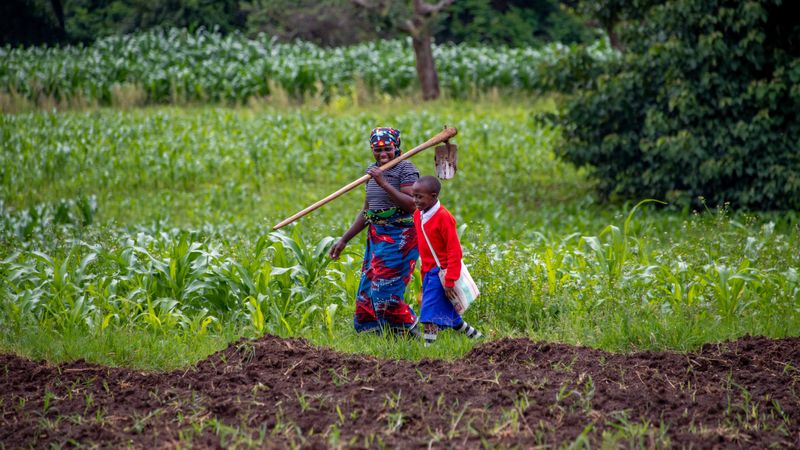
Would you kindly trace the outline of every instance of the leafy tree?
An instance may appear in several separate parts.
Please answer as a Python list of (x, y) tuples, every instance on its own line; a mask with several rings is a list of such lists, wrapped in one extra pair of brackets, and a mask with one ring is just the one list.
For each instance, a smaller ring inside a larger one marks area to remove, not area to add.
[(63, 19), (54, 8), (61, 5), (58, 1), (52, 2), (48, 0), (4, 0), (0, 5), (0, 45), (33, 45), (55, 43), (63, 40), (67, 37), (64, 32)]
[(223, 32), (241, 30), (251, 36), (261, 32), (285, 41), (299, 39), (327, 46), (342, 46), (378, 39), (393, 39), (409, 34), (411, 30), (407, 25), (424, 15), (422, 31), (441, 43), (445, 41), (517, 46), (538, 45), (546, 41), (583, 42), (594, 38), (593, 33), (574, 12), (574, 0), (471, 0), (419, 2), (412, 0), (89, 0), (6, 0), (0, 3), (0, 42), (15, 44), (23, 43), (90, 42), (100, 37), (144, 31), (153, 28), (186, 28), (192, 31), (200, 27), (217, 28)]
[(415, 53), (416, 69), (424, 100), (432, 100), (438, 98), (440, 94), (439, 82), (432, 50), (433, 36), (433, 30), (440, 13), (452, 4), (455, 0), (440, 0), (433, 5), (424, 0), (414, 0), (410, 2), (399, 2), (388, 0), (351, 0), (356, 4), (366, 9), (377, 13), (395, 27), (409, 34), (412, 39), (412, 45)]
[(465, 42), (473, 44), (508, 45), (517, 47), (542, 45), (544, 42), (557, 41), (567, 43), (591, 41), (594, 33), (568, 8), (562, 5), (556, 0), (512, 0), (508, 1), (484, 0), (458, 0), (445, 13), (435, 35), (438, 41)]
[(283, 41), (301, 40), (325, 46), (343, 46), (376, 39), (397, 37), (402, 34), (390, 27), (383, 17), (376, 17), (348, 0), (250, 0), (241, 2), (242, 11), (246, 16), (246, 33), (251, 36), (262, 32)]
[(155, 28), (185, 28), (193, 31), (200, 27), (217, 28), (224, 33), (240, 28), (244, 25), (245, 19), (239, 8), (239, 0), (60, 0), (63, 5), (67, 35), (71, 41), (90, 42), (99, 37), (117, 34), (125, 34)]
[(634, 23), (641, 20), (651, 7), (664, 2), (663, 0), (605, 0), (601, 1), (584, 1), (580, 2), (577, 9), (584, 14), (595, 19), (590, 24), (594, 26), (599, 25), (606, 33), (610, 40), (613, 47), (619, 49), (623, 48), (617, 33), (617, 27), (621, 22)]
[(559, 117), (564, 133), (556, 154), (580, 166), (587, 166), (604, 194), (626, 198), (655, 197), (685, 204), (702, 196), (712, 205), (730, 201), (733, 205), (761, 209), (800, 209), (800, 22), (797, 2), (774, 0), (674, 0), (635, 11), (628, 10), (642, 3), (605, 0), (598, 3), (622, 5), (618, 15), (620, 39), (625, 51), (619, 61), (609, 63), (602, 74), (567, 97)]

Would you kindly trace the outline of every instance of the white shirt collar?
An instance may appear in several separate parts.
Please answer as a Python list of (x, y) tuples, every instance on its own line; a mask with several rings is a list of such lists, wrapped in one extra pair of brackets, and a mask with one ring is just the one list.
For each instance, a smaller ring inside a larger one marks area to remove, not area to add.
[(427, 222), (439, 209), (440, 207), (440, 203), (438, 199), (437, 198), (437, 202), (430, 208), (426, 211), (421, 211), (421, 219), (423, 224)]

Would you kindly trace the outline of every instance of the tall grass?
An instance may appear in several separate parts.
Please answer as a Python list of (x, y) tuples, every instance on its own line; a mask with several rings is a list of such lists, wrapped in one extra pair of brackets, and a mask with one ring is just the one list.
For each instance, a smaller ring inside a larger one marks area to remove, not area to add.
[[(0, 177), (0, 320), (2, 349), (58, 360), (85, 357), (98, 362), (153, 368), (174, 366), (215, 350), (239, 336), (304, 336), (321, 345), (391, 357), (455, 357), (467, 351), (473, 343), (451, 334), (431, 350), (404, 338), (356, 336), (351, 325), (363, 243), (354, 239), (341, 261), (330, 262), (324, 255), (332, 242), (348, 225), (364, 198), (355, 192), (281, 233), (269, 232), (270, 225), (362, 173), (369, 160), (364, 135), (377, 123), (399, 126), (407, 148), (433, 134), (445, 123), (459, 127), (459, 173), (445, 184), (441, 200), (457, 217), (466, 259), (484, 294), (466, 316), (492, 338), (520, 335), (614, 349), (692, 349), (703, 343), (752, 333), (777, 337), (797, 334), (800, 329), (800, 233), (796, 214), (731, 212), (724, 208), (700, 212), (666, 210), (653, 202), (636, 205), (597, 205), (581, 173), (554, 160), (549, 146), (559, 132), (536, 121), (537, 105), (442, 102), (419, 109), (408, 107), (401, 112), (337, 107), (282, 109), (166, 109), (1, 116), (0, 134), (4, 139)], [(420, 285), (417, 273), (406, 296), (416, 308)], [(432, 173), (432, 162), (422, 155), (414, 160), (424, 174)]]

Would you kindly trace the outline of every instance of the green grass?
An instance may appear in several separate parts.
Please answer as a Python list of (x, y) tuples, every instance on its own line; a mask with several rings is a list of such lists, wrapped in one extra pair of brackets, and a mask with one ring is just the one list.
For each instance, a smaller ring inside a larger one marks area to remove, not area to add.
[[(447, 331), (432, 349), (395, 336), (358, 336), (352, 329), (353, 297), (358, 281), (363, 235), (351, 242), (342, 261), (331, 262), (324, 257), (327, 246), (348, 227), (364, 199), (361, 191), (351, 193), (291, 226), (285, 234), (270, 234), (270, 226), (362, 174), (371, 156), (366, 143), (372, 126), (393, 125), (401, 129), (406, 150), (427, 139), (446, 125), (458, 127), (459, 173), (443, 187), (442, 200), (458, 220), (467, 263), (482, 289), (482, 297), (465, 317), (491, 338), (520, 336), (585, 345), (616, 351), (651, 349), (691, 350), (705, 343), (756, 333), (773, 337), (796, 335), (800, 327), (800, 231), (796, 213), (730, 211), (723, 205), (703, 211), (680, 211), (651, 204), (599, 204), (582, 171), (555, 160), (551, 148), (560, 131), (540, 121), (540, 114), (554, 110), (552, 99), (485, 100), (472, 102), (442, 101), (421, 106), (402, 101), (379, 102), (367, 107), (344, 103), (288, 108), (153, 108), (125, 111), (105, 109), (62, 113), (31, 113), (0, 116), (0, 199), (0, 306), (0, 349), (55, 361), (83, 358), (94, 362), (151, 369), (177, 368), (198, 360), (241, 336), (304, 336), (315, 344), (390, 358), (455, 358), (467, 352), (474, 343)], [(434, 173), (431, 151), (413, 159), (424, 175)], [(416, 275), (406, 296), (415, 308), (421, 282)]]
[(36, 360), (44, 359), (54, 363), (60, 363), (83, 359), (89, 362), (102, 365), (126, 367), (148, 370), (171, 370), (189, 366), (215, 352), (223, 349), (232, 341), (238, 338), (240, 331), (231, 327), (218, 332), (199, 335), (191, 335), (184, 333), (161, 334), (141, 329), (115, 329), (105, 333), (97, 334), (87, 333), (85, 329), (72, 329), (57, 331), (32, 325), (9, 333), (4, 333), (0, 340), (0, 351), (19, 353)]

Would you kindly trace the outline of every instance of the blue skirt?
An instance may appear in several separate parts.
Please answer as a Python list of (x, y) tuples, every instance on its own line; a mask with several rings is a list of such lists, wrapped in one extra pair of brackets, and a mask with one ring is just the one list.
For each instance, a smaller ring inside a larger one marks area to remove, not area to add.
[(450, 301), (446, 296), (444, 288), (438, 276), (440, 269), (437, 266), (425, 274), (423, 278), (422, 289), (423, 289), (420, 313), (420, 322), (425, 323), (432, 323), (445, 328), (455, 328), (459, 327), (463, 324), (463, 320)]

